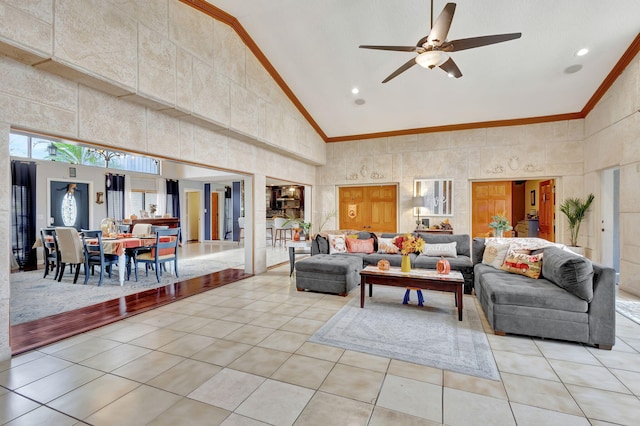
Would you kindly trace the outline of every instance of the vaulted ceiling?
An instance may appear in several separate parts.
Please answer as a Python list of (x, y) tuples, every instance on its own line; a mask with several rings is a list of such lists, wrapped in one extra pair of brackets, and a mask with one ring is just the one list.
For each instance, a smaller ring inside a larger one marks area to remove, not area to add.
[[(617, 74), (616, 65), (626, 55), (637, 53), (640, 42), (640, 0), (603, 1), (599, 0), (459, 0), (448, 36), (448, 40), (495, 34), (522, 32), (521, 39), (449, 54), (464, 74), (460, 79), (450, 78), (440, 69), (426, 69), (416, 65), (386, 84), (380, 82), (416, 53), (358, 49), (361, 44), (412, 46), (430, 31), (430, 0), (241, 0), (206, 0), (212, 5), (235, 17), (279, 75), (326, 140), (336, 140), (457, 125), (519, 119), (546, 120), (539, 117), (580, 118), (612, 71)], [(442, 0), (434, 0), (434, 21), (446, 3)], [(580, 48), (590, 49), (586, 56), (575, 55)]]

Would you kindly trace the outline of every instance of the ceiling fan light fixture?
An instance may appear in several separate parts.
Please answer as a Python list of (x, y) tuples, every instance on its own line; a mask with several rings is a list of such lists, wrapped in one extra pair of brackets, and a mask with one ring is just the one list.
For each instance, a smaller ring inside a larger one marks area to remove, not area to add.
[(445, 53), (441, 51), (434, 50), (422, 53), (415, 58), (416, 63), (422, 67), (430, 69), (443, 64), (449, 58)]

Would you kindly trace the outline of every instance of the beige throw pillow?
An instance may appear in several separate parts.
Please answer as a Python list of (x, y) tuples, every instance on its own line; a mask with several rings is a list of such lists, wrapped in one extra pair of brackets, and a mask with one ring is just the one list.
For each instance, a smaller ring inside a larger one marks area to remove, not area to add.
[(393, 244), (393, 242), (394, 238), (384, 238), (380, 237), (382, 238), (378, 238), (378, 253), (381, 254), (395, 254), (399, 252), (399, 251), (398, 247)]
[(457, 242), (453, 242), (449, 243), (429, 244), (425, 244), (421, 254), (423, 255), (435, 257), (457, 257)]
[(495, 242), (488, 242), (485, 247), (483, 256), (482, 263), (489, 265), (497, 269), (501, 269), (505, 259), (510, 247), (509, 243), (502, 244)]

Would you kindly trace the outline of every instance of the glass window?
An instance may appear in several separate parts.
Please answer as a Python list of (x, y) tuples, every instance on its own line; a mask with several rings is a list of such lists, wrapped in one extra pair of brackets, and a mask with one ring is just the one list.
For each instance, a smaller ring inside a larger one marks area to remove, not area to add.
[(149, 214), (151, 211), (151, 205), (157, 205), (157, 193), (149, 192), (135, 191), (131, 191), (131, 209), (133, 213), (140, 217), (141, 215), (141, 211), (147, 211)]
[(49, 138), (34, 134), (11, 132), (10, 137), (10, 156), (54, 161), (58, 162), (93, 166), (125, 171), (130, 171), (160, 175), (160, 161), (153, 158), (85, 146), (75, 142)]
[(26, 135), (15, 133), (10, 133), (10, 156), (29, 158), (29, 137)]
[(56, 147), (53, 140), (36, 137), (31, 137), (31, 158), (35, 159), (48, 160), (57, 159), (57, 148), (55, 148), (56, 154), (50, 153), (49, 150), (50, 146)]
[(61, 210), (61, 215), (63, 222), (65, 226), (72, 226), (76, 223), (77, 215), (77, 205), (74, 193), (70, 191), (65, 194), (65, 195), (62, 201)]

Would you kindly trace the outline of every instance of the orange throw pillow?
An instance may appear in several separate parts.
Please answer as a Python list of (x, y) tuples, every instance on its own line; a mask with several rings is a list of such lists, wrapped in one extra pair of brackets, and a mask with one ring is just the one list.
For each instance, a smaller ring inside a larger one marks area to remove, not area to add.
[(373, 238), (366, 239), (366, 240), (350, 238), (346, 238), (347, 252), (352, 253), (365, 253), (369, 254), (374, 252)]

